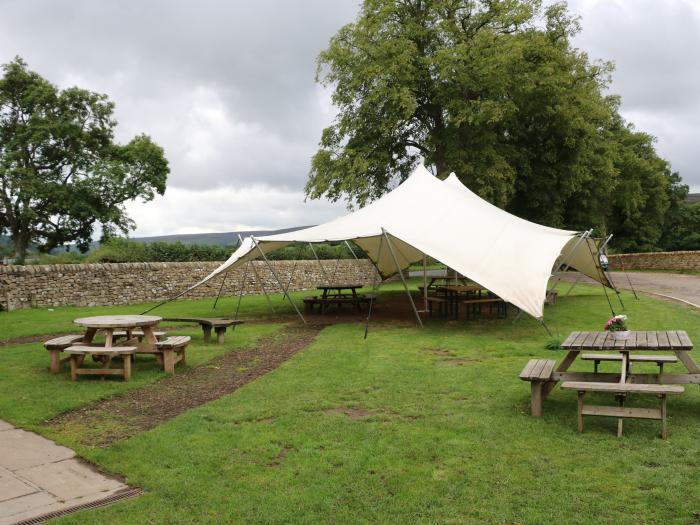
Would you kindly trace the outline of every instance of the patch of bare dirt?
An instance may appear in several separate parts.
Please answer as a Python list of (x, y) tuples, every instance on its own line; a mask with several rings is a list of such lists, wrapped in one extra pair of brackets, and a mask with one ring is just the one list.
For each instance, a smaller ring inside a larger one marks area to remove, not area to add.
[(373, 415), (373, 412), (367, 410), (355, 408), (345, 407), (334, 407), (336, 408), (327, 409), (323, 411), (326, 414), (342, 414), (348, 417), (353, 420), (358, 420)]
[(290, 445), (285, 445), (270, 464), (267, 465), (270, 467), (275, 468), (279, 467), (289, 453), (294, 450), (294, 447)]
[(320, 327), (309, 325), (292, 325), (268, 337), (261, 339), (255, 347), (233, 351), (218, 357), (203, 365), (163, 379), (148, 386), (100, 401), (61, 415), (47, 422), (46, 426), (77, 436), (81, 443), (88, 446), (108, 446), (114, 442), (148, 430), (188, 410), (228, 394), (276, 368), (297, 353), (312, 343), (320, 331)]
[(452, 356), (454, 355), (450, 352), (446, 350), (439, 348), (425, 348), (424, 350), (434, 355), (441, 356)]
[(452, 358), (448, 358), (439, 360), (439, 363), (451, 366), (459, 366), (470, 365), (482, 362), (480, 359), (468, 358), (450, 357)]

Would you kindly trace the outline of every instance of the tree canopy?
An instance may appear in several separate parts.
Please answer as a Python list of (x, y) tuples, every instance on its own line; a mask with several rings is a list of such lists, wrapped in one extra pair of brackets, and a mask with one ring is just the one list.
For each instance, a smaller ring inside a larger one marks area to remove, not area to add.
[(13, 242), (15, 255), (20, 261), (24, 259), (29, 243), (36, 245), (44, 252), (66, 243), (75, 241), (81, 249), (87, 249), (92, 237), (95, 224), (99, 222), (104, 236), (134, 228), (124, 209), (123, 203), (139, 197), (147, 201), (164, 192), (169, 168), (162, 149), (146, 135), (138, 135), (125, 145), (114, 142), (113, 104), (106, 96), (75, 87), (61, 90), (28, 68), (20, 57), (2, 67), (4, 75), (0, 80), (0, 233), (8, 232)]
[(552, 226), (583, 230), (593, 226), (601, 233), (612, 230), (625, 246), (648, 250), (659, 244), (667, 211), (677, 194), (668, 190), (673, 182), (669, 165), (655, 153), (652, 136), (638, 132), (619, 115), (619, 98), (605, 94), (613, 67), (609, 62), (591, 62), (586, 54), (571, 46), (571, 39), (581, 28), (562, 2), (542, 8), (540, 0), (365, 0), (356, 21), (341, 28), (318, 58), (317, 80), (333, 89), (332, 101), (339, 110), (335, 121), (323, 131), (317, 153), (313, 157), (306, 193), (312, 198), (344, 199), (362, 206), (405, 179), (420, 159), (442, 179), (454, 171), (470, 189), (497, 205), (524, 218)]

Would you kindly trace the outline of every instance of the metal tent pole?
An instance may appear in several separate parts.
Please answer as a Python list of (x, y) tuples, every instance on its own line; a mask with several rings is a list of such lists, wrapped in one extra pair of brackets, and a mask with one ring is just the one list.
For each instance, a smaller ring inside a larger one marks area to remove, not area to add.
[[(248, 269), (251, 264), (250, 260), (246, 265), (239, 290), (239, 295), (235, 314), (234, 319), (238, 321), (238, 318), (242, 297), (244, 293), (246, 285), (246, 281)], [(235, 331), (235, 324), (233, 328)]]
[(639, 298), (633, 286), (630, 278), (628, 274), (624, 268), (624, 262), (621, 257), (620, 259), (621, 265), (622, 270), (626, 277), (628, 281), (628, 283), (630, 287), (633, 292), (635, 299), (638, 300)]
[[(596, 256), (588, 243), (587, 242), (588, 249), (589, 247), (589, 252), (594, 261), (599, 277), (601, 270), (599, 264), (599, 260), (600, 259), (596, 260)], [(609, 297), (607, 291), (607, 287), (601, 282), (602, 287), (603, 287), (606, 298), (613, 316), (617, 315), (616, 314), (613, 308)]]
[[(252, 267), (254, 275), (255, 275), (256, 281), (262, 290), (265, 297), (267, 301), (271, 313), (275, 314), (276, 313), (272, 304), (272, 302), (267, 293), (264, 284), (259, 275), (253, 261), (249, 261), (251, 267)], [(239, 233), (238, 236), (239, 240), (242, 244), (243, 240)], [(255, 239), (251, 236), (251, 237), (255, 243)]]
[(424, 312), (428, 312), (428, 300), (427, 277), (427, 256), (424, 252), (423, 257), (423, 288), (424, 308)]
[(220, 287), (212, 309), (216, 309), (217, 304), (222, 292), (226, 279), (228, 275), (228, 272), (225, 272), (223, 278), (222, 277), (222, 282)]
[[(576, 249), (582, 241), (587, 240), (592, 232), (592, 228), (583, 234), (575, 244), (571, 251), (569, 255), (574, 253)], [(566, 264), (562, 261), (560, 264), (560, 268), (563, 266), (559, 273), (567, 271), (571, 264)], [(555, 290), (561, 279), (561, 275), (558, 275), (555, 282), (549, 290), (550, 291)], [(568, 260), (569, 257), (566, 256), (564, 260)]]
[(382, 232), (385, 239), (391, 255), (396, 267), (414, 312), (419, 325), (423, 328), (423, 324), (410, 292), (409, 290), (399, 263), (397, 259), (392, 245), (388, 237), (386, 230), (382, 227)]
[(322, 272), (326, 279), (326, 284), (330, 285), (331, 283), (326, 271), (318, 256), (317, 255), (315, 250), (311, 242), (308, 242), (308, 244), (321, 269)]
[(369, 323), (371, 316), (373, 308), (373, 303), (378, 292), (379, 285), (379, 281), (381, 277), (379, 270), (379, 263), (381, 256), (381, 252), (384, 239), (383, 236), (380, 236), (380, 241), (377, 254), (377, 261), (375, 265), (376, 271), (373, 280), (372, 293), (370, 297), (370, 302), (368, 308), (368, 313), (365, 324), (364, 339), (367, 339)]
[[(297, 257), (297, 259), (295, 259), (294, 263), (287, 285), (285, 289), (288, 291), (289, 290), (294, 276), (298, 261), (301, 255), (302, 246), (300, 243), (299, 251)], [(283, 302), (286, 298), (286, 295), (283, 294), (282, 299)]]
[(269, 262), (265, 254), (260, 247), (257, 240), (253, 235), (251, 237), (256, 247), (260, 253), (269, 270), (276, 280), (280, 288), (294, 308), (297, 313), (304, 324), (306, 324), (305, 318), (303, 316), (296, 305), (292, 300), (288, 293), (284, 288), (277, 274), (272, 267)]

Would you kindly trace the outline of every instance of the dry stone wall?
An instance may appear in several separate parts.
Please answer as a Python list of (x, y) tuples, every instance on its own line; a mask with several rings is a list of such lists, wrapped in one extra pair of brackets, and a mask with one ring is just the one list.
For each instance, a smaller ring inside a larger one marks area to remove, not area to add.
[(617, 254), (609, 256), (609, 261), (610, 269), (620, 270), (623, 263), (625, 270), (691, 270), (700, 271), (700, 251), (679, 251), (675, 252), (656, 252), (625, 254)]
[[(168, 299), (199, 281), (219, 266), (219, 262), (192, 262), (188, 263), (147, 263), (91, 264), (27, 266), (0, 266), (0, 309), (11, 310), (32, 307), (122, 305)], [(271, 261), (271, 265), (285, 286), (289, 285), (291, 290), (312, 289), (329, 278), (338, 283), (368, 284), (373, 281), (376, 272), (369, 260), (322, 260), (323, 270), (317, 261)], [(222, 294), (226, 296), (238, 294), (242, 288), (244, 294), (263, 294), (262, 285), (269, 292), (279, 292), (279, 285), (264, 261), (255, 261), (247, 273), (244, 267), (228, 272), (225, 279)], [(188, 293), (185, 297), (191, 298), (215, 297), (221, 287), (222, 277), (217, 277), (208, 283)]]

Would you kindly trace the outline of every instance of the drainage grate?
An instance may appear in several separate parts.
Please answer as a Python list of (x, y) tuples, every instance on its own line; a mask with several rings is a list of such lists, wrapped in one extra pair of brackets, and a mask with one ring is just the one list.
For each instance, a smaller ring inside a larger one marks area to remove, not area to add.
[(35, 525), (44, 523), (52, 519), (82, 510), (96, 508), (104, 506), (126, 499), (136, 497), (142, 493), (141, 488), (129, 488), (102, 499), (88, 503), (83, 504), (52, 512), (33, 518), (18, 522), (14, 525)]

